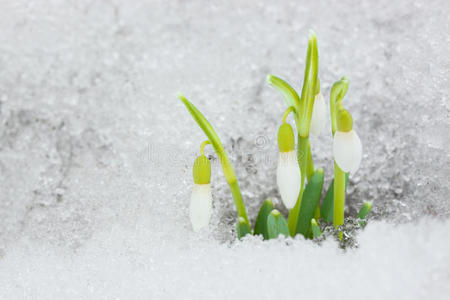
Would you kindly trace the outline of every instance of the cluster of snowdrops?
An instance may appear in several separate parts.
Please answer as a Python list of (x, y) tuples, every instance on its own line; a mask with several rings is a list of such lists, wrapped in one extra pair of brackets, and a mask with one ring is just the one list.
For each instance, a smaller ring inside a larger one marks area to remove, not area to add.
[[(353, 118), (349, 111), (344, 108), (342, 101), (347, 92), (349, 83), (346, 76), (334, 83), (330, 93), (329, 114), (333, 139), (334, 177), (321, 202), (324, 179), (323, 168), (314, 169), (309, 135), (318, 135), (325, 127), (328, 111), (324, 98), (320, 90), (320, 82), (318, 76), (318, 52), (316, 35), (311, 31), (309, 35), (303, 86), (300, 95), (285, 81), (273, 75), (267, 75), (267, 81), (281, 93), (287, 105), (287, 109), (282, 116), (277, 138), (279, 153), (277, 172), (277, 185), (283, 203), (290, 213), (287, 220), (273, 205), (270, 200), (266, 200), (261, 207), (252, 230), (236, 176), (223, 146), (217, 134), (209, 122), (197, 108), (181, 94), (177, 95), (208, 138), (200, 147), (200, 155), (196, 159), (193, 166), (194, 185), (190, 202), (190, 221), (195, 232), (209, 225), (212, 209), (212, 194), (210, 182), (211, 168), (209, 160), (204, 153), (204, 147), (211, 143), (221, 163), (225, 177), (230, 187), (238, 215), (236, 230), (238, 238), (250, 234), (261, 235), (266, 239), (276, 238), (280, 235), (291, 236), (301, 234), (306, 238), (317, 238), (322, 234), (319, 222), (324, 224), (333, 223), (341, 240), (342, 238), (341, 228), (344, 223), (344, 214), (346, 190), (350, 174), (354, 174), (359, 167), (362, 156), (362, 145), (359, 137), (353, 127)], [(362, 225), (371, 208), (371, 202), (365, 202), (358, 215)], [(296, 124), (296, 130), (285, 120), (291, 114)], [(297, 146), (294, 140), (297, 136)]]

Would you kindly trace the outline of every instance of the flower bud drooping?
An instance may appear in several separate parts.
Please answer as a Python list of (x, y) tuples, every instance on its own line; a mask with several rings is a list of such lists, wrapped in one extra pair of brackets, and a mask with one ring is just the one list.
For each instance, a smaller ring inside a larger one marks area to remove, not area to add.
[(335, 133), (333, 141), (333, 153), (336, 164), (345, 172), (355, 173), (359, 167), (362, 157), (362, 145), (359, 137), (352, 127), (353, 121), (350, 113), (346, 110), (343, 109), (338, 112), (337, 119), (337, 123), (338, 129)]
[(297, 159), (295, 148), (295, 141), (292, 127), (288, 123), (283, 123), (280, 127), (278, 133), (278, 145), (280, 150), (277, 171), (277, 183), (282, 200), (284, 204), (288, 209), (292, 209), (295, 205), (300, 191), (301, 183), (301, 174)]
[(190, 207), (190, 218), (193, 229), (197, 232), (202, 228), (208, 225), (212, 212), (212, 197), (210, 181), (211, 171), (211, 166), (209, 160), (205, 155), (201, 155), (195, 160), (193, 168), (194, 185), (191, 196)]
[(316, 136), (320, 134), (320, 132), (324, 129), (326, 122), (327, 115), (326, 117), (327, 111), (325, 101), (323, 95), (319, 92), (315, 97), (311, 119), (310, 128), (310, 132), (311, 134)]

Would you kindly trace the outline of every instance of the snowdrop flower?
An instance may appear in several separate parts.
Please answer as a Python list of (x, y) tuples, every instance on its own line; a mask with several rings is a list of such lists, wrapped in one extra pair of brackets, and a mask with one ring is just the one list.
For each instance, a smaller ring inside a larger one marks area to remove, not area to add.
[(205, 155), (201, 155), (195, 160), (193, 168), (194, 185), (191, 196), (190, 203), (190, 220), (194, 231), (198, 232), (202, 228), (208, 226), (212, 211), (212, 197), (210, 181), (211, 171), (211, 166), (209, 160)]
[(295, 205), (301, 188), (301, 174), (295, 149), (295, 142), (293, 128), (287, 123), (283, 123), (280, 127), (278, 133), (278, 145), (280, 150), (277, 171), (277, 183), (282, 200), (284, 204), (288, 209), (292, 209)]
[(311, 134), (316, 136), (320, 134), (320, 132), (324, 129), (326, 122), (327, 115), (326, 117), (326, 115), (327, 111), (325, 101), (323, 95), (319, 92), (315, 97), (313, 107), (310, 126), (310, 132)]
[(334, 159), (337, 165), (345, 172), (355, 173), (359, 167), (362, 157), (362, 145), (359, 137), (352, 127), (353, 123), (351, 114), (346, 109), (342, 109), (338, 112), (337, 121), (337, 125), (338, 129), (335, 133), (333, 141), (333, 149)]

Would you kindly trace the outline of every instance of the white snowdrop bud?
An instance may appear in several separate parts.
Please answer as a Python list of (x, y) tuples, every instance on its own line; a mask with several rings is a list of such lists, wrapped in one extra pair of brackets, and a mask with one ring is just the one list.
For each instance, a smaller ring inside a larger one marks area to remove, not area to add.
[(292, 209), (294, 207), (300, 192), (301, 182), (301, 174), (295, 149), (295, 145), (294, 134), (292, 128), (289, 124), (285, 123), (280, 126), (278, 134), (278, 144), (280, 150), (277, 171), (277, 183), (282, 200), (284, 204), (288, 209)]
[(211, 184), (195, 184), (191, 195), (190, 210), (190, 218), (192, 226), (194, 231), (198, 232), (202, 228), (208, 226), (212, 212), (212, 199)]
[(360, 138), (357, 134), (352, 128), (353, 121), (351, 116), (349, 112), (345, 110), (340, 110), (338, 114), (337, 123), (338, 129), (335, 133), (333, 141), (333, 149), (334, 159), (337, 165), (345, 172), (355, 173), (358, 169), (361, 162), (362, 156), (362, 146)]
[(196, 160), (194, 164), (193, 171), (194, 182), (195, 184), (192, 191), (190, 202), (190, 218), (193, 229), (197, 232), (202, 228), (208, 226), (212, 211), (212, 195), (210, 181), (211, 168), (210, 163), (207, 157), (201, 154)]
[(279, 157), (277, 171), (277, 183), (282, 200), (287, 209), (291, 209), (294, 207), (299, 195), (301, 186), (301, 174), (297, 159), (297, 156), (295, 150), (288, 152), (280, 152)]
[(311, 119), (310, 128), (310, 132), (311, 134), (316, 136), (320, 134), (320, 132), (324, 129), (326, 122), (327, 114), (326, 116), (327, 112), (325, 101), (323, 95), (319, 92), (315, 97)]

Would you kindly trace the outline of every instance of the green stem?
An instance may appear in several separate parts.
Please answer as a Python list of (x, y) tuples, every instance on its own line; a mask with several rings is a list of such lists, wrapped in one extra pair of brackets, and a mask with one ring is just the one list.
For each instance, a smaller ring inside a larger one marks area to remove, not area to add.
[(308, 145), (308, 153), (306, 175), (308, 182), (309, 180), (313, 174), (315, 169), (314, 170), (314, 165), (312, 157), (310, 142)]
[(230, 187), (235, 205), (238, 213), (238, 216), (244, 218), (247, 223), (250, 226), (244, 203), (242, 197), (237, 179), (228, 157), (224, 149), (218, 150), (216, 148), (216, 153), (218, 154), (226, 180)]
[(200, 147), (200, 151), (201, 155), (204, 155), (204, 147), (209, 144), (211, 144), (209, 140), (207, 140), (203, 142)]
[(291, 107), (288, 107), (288, 110), (287, 108), (282, 118), (282, 122), (283, 124), (286, 123), (286, 119), (291, 112), (295, 112), (295, 110), (293, 106), (289, 106)]
[(304, 138), (299, 135), (298, 134), (297, 157), (301, 172), (301, 187), (298, 199), (293, 209), (290, 210), (288, 220), (288, 225), (291, 236), (295, 236), (295, 234), (301, 203), (304, 187), (304, 182), (305, 182), (308, 159), (308, 154), (309, 138)]
[(340, 169), (338, 165), (334, 162), (334, 212), (333, 223), (336, 229), (337, 227), (344, 224), (345, 195), (345, 172)]
[(242, 217), (246, 222), (249, 226), (249, 221), (247, 215), (245, 207), (237, 180), (236, 181), (229, 183), (229, 184), (232, 194), (234, 201), (239, 217)]

